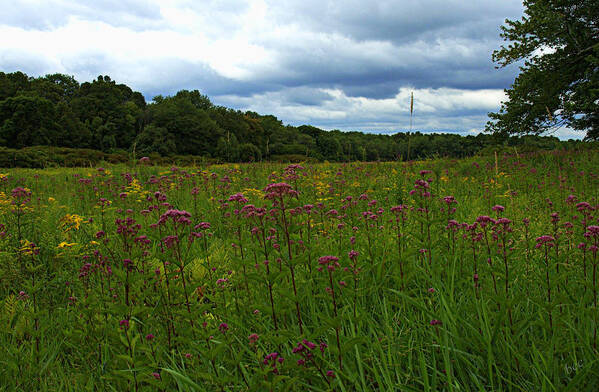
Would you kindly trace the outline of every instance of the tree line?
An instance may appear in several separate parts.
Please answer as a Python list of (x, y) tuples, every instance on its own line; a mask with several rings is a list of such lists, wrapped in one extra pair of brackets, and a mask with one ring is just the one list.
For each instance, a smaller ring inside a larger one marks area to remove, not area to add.
[(123, 84), (118, 84), (108, 76), (101, 76), (90, 82), (79, 83), (72, 76), (53, 74), (40, 77), (30, 77), (21, 72), (5, 73), (0, 71), (0, 147), (19, 149), (32, 146), (48, 146), (93, 149), (108, 153), (128, 151), (138, 156), (156, 154), (161, 156), (194, 155), (221, 161), (238, 162), (269, 160), (300, 160), (304, 159), (337, 161), (360, 160), (364, 161), (420, 159), (435, 156), (464, 157), (474, 155), (482, 150), (502, 146), (524, 146), (535, 149), (569, 148), (581, 143), (577, 141), (560, 142), (557, 138), (536, 136), (512, 137), (499, 134), (483, 134), (464, 136), (449, 133), (441, 134), (427, 134), (419, 132), (401, 132), (391, 135), (374, 134), (359, 132), (326, 131), (309, 125), (295, 126), (285, 125), (273, 115), (263, 115), (250, 111), (244, 112), (213, 104), (208, 97), (195, 90), (182, 90), (171, 96), (157, 96), (148, 104), (142, 94)]

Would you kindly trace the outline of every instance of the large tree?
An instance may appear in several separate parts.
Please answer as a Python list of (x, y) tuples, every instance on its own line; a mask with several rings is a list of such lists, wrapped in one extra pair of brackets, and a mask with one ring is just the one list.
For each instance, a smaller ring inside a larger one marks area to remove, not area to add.
[(109, 151), (114, 148), (127, 149), (131, 147), (136, 137), (141, 130), (141, 122), (146, 104), (142, 95), (123, 84), (118, 84), (107, 76), (99, 76), (95, 81), (82, 83), (70, 102), (73, 112), (91, 132), (93, 139), (93, 145), (104, 151)]
[(501, 134), (540, 134), (564, 125), (585, 132), (587, 139), (599, 139), (599, 2), (588, 0), (524, 0), (525, 14), (520, 20), (506, 20), (500, 36), (508, 43), (493, 53), (493, 60), (501, 67), (520, 62), (520, 71), (511, 88), (506, 90), (507, 98), (498, 113), (489, 113), (491, 119), (487, 124), (487, 130)]
[[(226, 135), (216, 122), (210, 118), (206, 110), (201, 109), (207, 105), (205, 99), (199, 99), (199, 94), (183, 91), (172, 97), (155, 97), (153, 103), (149, 105), (148, 122), (159, 128), (151, 131), (155, 133), (159, 129), (169, 135), (164, 137), (172, 141), (177, 149), (174, 153), (185, 155), (202, 155), (209, 156), (214, 155), (219, 138)], [(147, 139), (147, 135), (143, 135), (142, 139)]]
[(55, 120), (55, 108), (51, 101), (38, 96), (31, 97), (20, 95), (0, 101), (0, 145), (16, 148), (20, 148), (37, 145), (57, 145), (58, 132)]

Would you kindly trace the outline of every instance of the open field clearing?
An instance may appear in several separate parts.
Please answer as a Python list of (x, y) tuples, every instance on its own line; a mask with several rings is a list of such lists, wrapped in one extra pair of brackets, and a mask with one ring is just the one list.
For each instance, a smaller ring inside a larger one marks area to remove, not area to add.
[(453, 390), (517, 391), (592, 390), (599, 387), (597, 254), (599, 242), (599, 153), (592, 150), (464, 159), (393, 163), (219, 165), (204, 167), (157, 167), (143, 159), (138, 164), (74, 169), (0, 169), (0, 390), (344, 391)]

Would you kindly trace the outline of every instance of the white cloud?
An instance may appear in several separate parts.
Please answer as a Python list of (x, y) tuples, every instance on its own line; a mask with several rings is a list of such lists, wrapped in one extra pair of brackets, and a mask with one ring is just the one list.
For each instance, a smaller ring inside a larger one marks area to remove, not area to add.
[(553, 136), (558, 137), (558, 138), (563, 140), (574, 139), (582, 139), (585, 137), (586, 133), (587, 132), (575, 130), (571, 128), (567, 127), (562, 127), (548, 133), (549, 136)]
[(330, 0), (212, 0), (198, 1), (87, 0), (76, 2), (64, 0), (27, 0), (8, 6), (0, 17), (0, 36), (9, 38), (0, 40), (0, 71), (10, 72), (20, 70), (34, 76), (57, 72), (73, 75), (80, 81), (90, 80), (103, 73), (147, 95), (172, 93), (179, 89), (198, 89), (207, 94), (217, 103), (277, 116), (286, 123), (307, 123), (326, 128), (369, 130), (406, 129), (409, 125), (409, 95), (415, 91), (415, 127), (422, 129), (462, 130), (481, 129), (486, 121), (486, 112), (497, 110), (503, 96), (504, 79), (496, 77), (489, 60), (490, 52), (498, 43), (496, 24), (522, 10), (518, 0), (497, 3), (491, 0), (468, 5), (456, 0), (446, 2), (433, 0), (417, 3), (398, 0), (377, 2), (364, 12), (365, 3), (357, 1), (343, 4)]
[(410, 94), (414, 92), (414, 129), (426, 129), (470, 131), (474, 129), (482, 130), (486, 119), (486, 112), (497, 108), (504, 97), (503, 90), (461, 90), (444, 88), (434, 89), (412, 89), (405, 87), (400, 89), (393, 98), (378, 99), (361, 97), (349, 97), (340, 89), (314, 89), (313, 95), (325, 93), (329, 98), (314, 106), (297, 104), (283, 91), (257, 94), (247, 97), (240, 97), (232, 95), (218, 96), (214, 100), (246, 110), (273, 114), (295, 125), (307, 123), (327, 129), (358, 130), (409, 129), (410, 120)]
[(47, 62), (55, 67), (51, 72), (64, 72), (86, 77), (79, 68), (79, 64), (91, 56), (102, 60), (101, 66), (106, 68), (105, 73), (110, 72), (114, 79), (125, 79), (128, 83), (131, 78), (121, 76), (135, 76), (130, 74), (137, 68), (162, 59), (177, 59), (198, 64), (207, 65), (222, 76), (242, 80), (253, 75), (252, 68), (262, 65), (268, 65), (269, 54), (262, 48), (241, 37), (236, 37), (211, 40), (200, 31), (187, 34), (171, 30), (155, 30), (137, 31), (122, 27), (116, 27), (101, 21), (88, 21), (72, 16), (66, 24), (51, 31), (31, 30), (9, 26), (0, 26), (0, 35), (12, 39), (0, 41), (0, 53), (20, 51), (29, 55), (44, 58)]

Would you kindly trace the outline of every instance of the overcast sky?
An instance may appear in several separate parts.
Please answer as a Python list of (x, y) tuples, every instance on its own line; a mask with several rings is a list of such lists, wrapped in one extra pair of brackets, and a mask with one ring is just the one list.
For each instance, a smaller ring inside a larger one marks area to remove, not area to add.
[[(483, 129), (490, 111), (496, 111), (518, 70), (515, 66), (497, 70), (491, 60), (491, 54), (501, 43), (499, 26), (507, 19), (520, 18), (523, 11), (521, 0), (359, 0), (177, 0), (173, 1), (111, 0), (24, 0), (20, 1), (0, 0), (0, 71), (11, 72), (20, 70), (33, 77), (57, 72), (72, 75), (81, 82), (92, 80), (102, 73), (141, 92), (149, 102), (157, 94), (170, 95), (182, 89), (198, 89), (216, 104), (266, 114), (274, 114), (286, 124), (310, 124), (326, 129), (392, 132), (409, 129), (410, 92), (414, 92), (414, 129), (429, 131), (454, 131), (464, 134), (477, 133)], [(581, 136), (568, 130), (562, 130), (555, 134), (563, 138)]]

